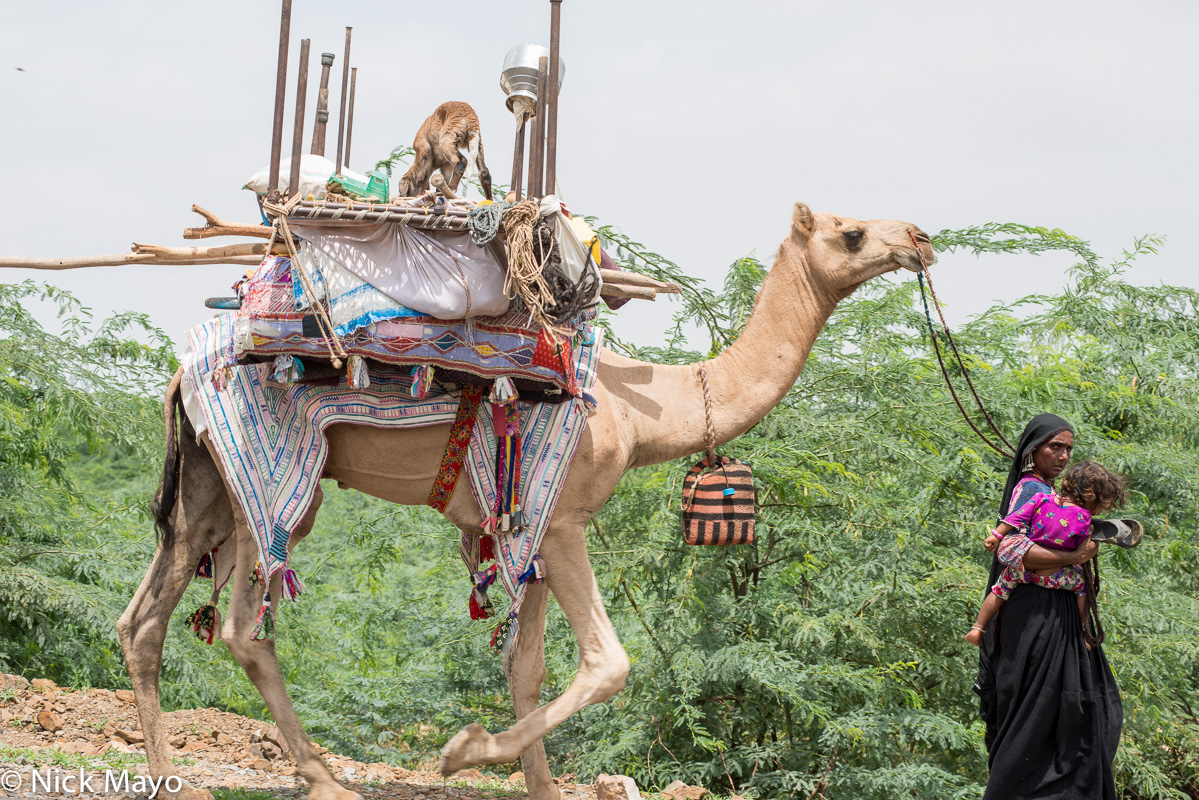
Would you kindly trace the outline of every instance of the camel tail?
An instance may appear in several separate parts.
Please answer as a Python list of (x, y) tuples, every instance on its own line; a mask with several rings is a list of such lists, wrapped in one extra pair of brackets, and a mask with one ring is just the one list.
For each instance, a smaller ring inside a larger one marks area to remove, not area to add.
[(176, 533), (171, 523), (170, 519), (178, 498), (181, 463), (181, 451), (179, 445), (178, 417), (183, 412), (181, 386), (182, 371), (180, 370), (172, 379), (168, 387), (164, 402), (166, 453), (161, 486), (151, 504), (151, 508), (160, 545), (165, 550), (173, 549), (176, 537)]

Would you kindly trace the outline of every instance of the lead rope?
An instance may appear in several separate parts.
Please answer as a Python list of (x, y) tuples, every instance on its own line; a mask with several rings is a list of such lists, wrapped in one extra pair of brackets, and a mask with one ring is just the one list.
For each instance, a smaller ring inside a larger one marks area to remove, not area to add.
[(907, 232), (914, 245), (923, 270), (918, 276), (930, 337), (943, 377), (953, 399), (963, 418), (980, 439), (998, 454), (1009, 460), (1014, 460), (1014, 452), (1006, 452), (983, 433), (970, 417), (959, 397), (950, 379), (937, 339), (925, 290), (926, 279), (941, 321), (945, 336), (951, 347), (956, 360), (979, 408), (993, 431), (998, 437), (1011, 451), (1016, 450), (998, 428), (974, 386), (967, 368), (957, 349), (932, 286), (931, 275), (919, 244), (912, 232)]
[[(725, 473), (726, 489), (728, 491), (728, 482), (727, 471), (724, 464), (717, 462), (715, 453), (716, 437), (712, 414), (712, 401), (705, 363), (700, 363), (697, 368), (701, 383), (704, 402), (706, 430), (706, 450), (708, 469), (713, 470), (718, 466)], [(684, 512), (689, 509), (700, 484), (702, 472), (697, 476), (683, 505)]]

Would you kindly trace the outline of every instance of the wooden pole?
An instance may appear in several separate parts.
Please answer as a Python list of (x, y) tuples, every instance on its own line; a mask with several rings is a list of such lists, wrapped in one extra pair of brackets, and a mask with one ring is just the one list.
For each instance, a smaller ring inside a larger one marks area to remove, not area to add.
[(557, 113), (558, 109), (560, 56), (559, 51), (561, 0), (551, 0), (551, 21), (550, 50), (548, 74), (548, 85), (545, 93), (547, 106), (546, 123), (545, 190), (546, 195), (555, 195), (557, 190), (556, 181)]
[(352, 139), (352, 128), (354, 112), (357, 67), (351, 68), (351, 75), (349, 95), (349, 101), (348, 118), (346, 126), (344, 167), (349, 167), (351, 139)]
[(317, 103), (316, 117), (312, 137), (312, 153), (323, 157), (325, 153), (325, 134), (329, 117), (328, 106), (328, 87), (331, 68), (335, 58), (335, 54), (326, 52), (321, 55), (322, 68)]
[(515, 201), (519, 202), (521, 198), (524, 165), (525, 133), (527, 126), (527, 120), (522, 120), (516, 134), (512, 173), (510, 188), (515, 195)]
[(269, 201), (277, 201), (279, 194), (278, 188), (283, 131), (286, 82), (286, 71), (290, 31), (290, 23), (292, 0), (283, 0), (278, 57), (271, 156), (269, 170), (268, 190), (267, 197)]
[(544, 157), (545, 153), (544, 144), (547, 75), (548, 71), (548, 58), (540, 57), (538, 64), (538, 93), (529, 160), (530, 160), (528, 198), (538, 198), (542, 197)]
[(302, 141), (306, 101), (307, 81), (309, 63), (310, 39), (303, 39), (301, 43), (299, 71), (296, 101), (291, 163), (289, 176), (288, 191), (289, 196), (300, 193), (300, 173), (302, 152)]
[(259, 255), (224, 257), (205, 259), (173, 259), (165, 260), (152, 253), (123, 253), (119, 254), (61, 259), (12, 258), (0, 258), (0, 268), (13, 268), (57, 271), (90, 267), (168, 264), (174, 266), (219, 264), (252, 265), (260, 264), (263, 257)]
[(341, 93), (337, 152), (336, 157), (336, 175), (342, 175), (342, 164), (346, 116), (346, 110), (349, 73), (349, 63), (352, 27), (346, 26), (345, 51), (343, 60), (342, 89)]

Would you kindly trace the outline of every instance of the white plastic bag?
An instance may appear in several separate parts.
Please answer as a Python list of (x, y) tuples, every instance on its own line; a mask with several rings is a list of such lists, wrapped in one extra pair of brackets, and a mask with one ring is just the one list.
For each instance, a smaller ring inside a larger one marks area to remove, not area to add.
[[(303, 196), (311, 195), (316, 199), (324, 199), (327, 193), (326, 184), (335, 172), (335, 164), (328, 159), (316, 154), (302, 154), (300, 161), (300, 188)], [(247, 182), (243, 188), (251, 190), (260, 195), (268, 194), (269, 165), (256, 172)], [(292, 156), (288, 155), (281, 160), (279, 185), (283, 194), (289, 194), (289, 181)], [(342, 175), (365, 184), (367, 177), (343, 167)]]
[[(595, 261), (590, 257), (587, 245), (581, 240), (568, 219), (561, 213), (561, 201), (554, 196), (548, 196), (540, 201), (539, 216), (548, 217), (559, 249), (563, 274), (573, 283), (577, 283), (587, 271), (596, 271)], [(597, 272), (597, 291), (592, 300), (597, 303), (602, 285)]]

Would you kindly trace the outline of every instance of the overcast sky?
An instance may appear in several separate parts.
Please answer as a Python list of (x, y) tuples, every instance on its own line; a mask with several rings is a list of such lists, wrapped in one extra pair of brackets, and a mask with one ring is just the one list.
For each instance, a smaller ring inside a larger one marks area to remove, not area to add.
[[(787, 232), (792, 202), (851, 217), (905, 219), (931, 232), (994, 220), (1062, 227), (1112, 256), (1146, 232), (1168, 237), (1161, 254), (1138, 262), (1133, 281), (1199, 286), (1199, 273), (1186, 241), (1199, 217), (1199, 48), (1199, 5), (1186, 2), (653, 2), (565, 0), (561, 48), (567, 67), (559, 118), (559, 181), (572, 211), (598, 216), (717, 286), (730, 262), (751, 251), (768, 261)], [(0, 256), (66, 257), (126, 251), (132, 241), (182, 246), (181, 229), (201, 223), (189, 210), (193, 201), (230, 220), (255, 222), (257, 206), (241, 184), (269, 158), (280, 3), (210, 0), (202, 5), (142, 0), (5, 4), (0, 16), (0, 140), (6, 188), (0, 195)], [(480, 114), (489, 167), (501, 182), (510, 174), (514, 126), (497, 83), (507, 49), (523, 41), (548, 42), (547, 0), (441, 3), (294, 1), (288, 92), (288, 148), (300, 38), (312, 39), (311, 120), (321, 51), (336, 52), (331, 105), (338, 101), (345, 25), (354, 26), (351, 65), (359, 67), (351, 167), (362, 169), (411, 139), (422, 120), (443, 100), (467, 100)], [(141, 266), (52, 273), (4, 270), (3, 280), (45, 279), (68, 288), (98, 313), (120, 308), (144, 311), (176, 339), (209, 316), (202, 299), (225, 294), (242, 269), (232, 266)], [(1062, 257), (975, 258), (962, 254), (945, 256), (933, 273), (953, 322), (1033, 290), (1061, 287), (1070, 261)], [(655, 306), (637, 300), (618, 315), (618, 332), (646, 343), (666, 327), (673, 305), (660, 299)]]

